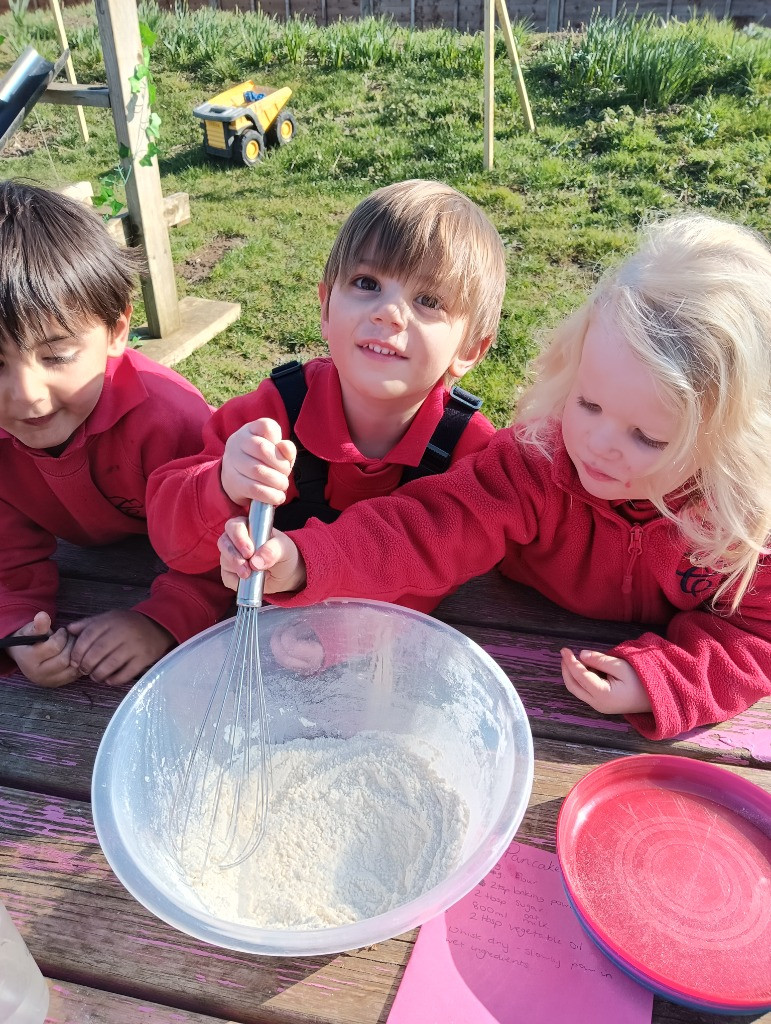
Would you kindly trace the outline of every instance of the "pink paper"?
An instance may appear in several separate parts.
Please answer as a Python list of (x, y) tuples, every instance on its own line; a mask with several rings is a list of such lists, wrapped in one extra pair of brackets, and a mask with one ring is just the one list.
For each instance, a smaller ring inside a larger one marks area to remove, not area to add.
[(388, 1024), (531, 1024), (594, 1024), (598, 1021), (612, 1021), (616, 1024), (644, 1024), (652, 1019), (652, 993), (628, 977), (601, 953), (586, 935), (566, 898), (557, 856), (514, 841), (502, 859), (473, 891), (443, 914), (422, 926), (388, 1019)]

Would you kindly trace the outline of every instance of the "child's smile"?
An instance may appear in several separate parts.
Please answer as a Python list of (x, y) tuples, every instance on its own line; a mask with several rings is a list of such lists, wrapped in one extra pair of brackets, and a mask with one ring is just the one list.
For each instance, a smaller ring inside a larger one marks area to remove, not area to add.
[[(365, 261), (356, 266), (348, 278), (336, 281), (328, 295), (324, 285), (319, 286), (322, 309), (322, 332), (338, 371), (346, 400), (355, 395), (367, 401), (403, 399), (405, 407), (417, 408), (450, 367), (452, 371), (465, 336), (467, 319), (451, 312), (449, 297), (442, 294), (440, 287), (431, 288), (426, 281), (403, 280), (378, 270)], [(456, 376), (461, 376), (467, 367), (458, 363)]]
[(128, 332), (128, 319), (123, 315), (112, 333), (102, 324), (86, 326), (76, 335), (70, 335), (58, 325), (52, 325), (46, 330), (46, 338), (22, 350), (10, 341), (0, 347), (0, 427), (30, 448), (41, 450), (57, 449), (64, 445), (94, 409), (100, 396), (108, 357), (122, 353)]
[(405, 358), (393, 348), (388, 348), (374, 342), (365, 343), (359, 346), (366, 351), (370, 351), (380, 356), (400, 358)]

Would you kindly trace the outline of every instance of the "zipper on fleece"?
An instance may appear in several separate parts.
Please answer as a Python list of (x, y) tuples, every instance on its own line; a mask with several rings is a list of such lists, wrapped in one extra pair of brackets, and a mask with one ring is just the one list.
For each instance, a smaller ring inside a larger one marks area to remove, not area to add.
[(630, 541), (627, 550), (629, 556), (626, 565), (622, 585), (622, 594), (625, 599), (625, 605), (627, 612), (631, 614), (633, 573), (634, 567), (642, 551), (642, 541), (643, 531), (641, 526), (636, 524), (631, 527)]

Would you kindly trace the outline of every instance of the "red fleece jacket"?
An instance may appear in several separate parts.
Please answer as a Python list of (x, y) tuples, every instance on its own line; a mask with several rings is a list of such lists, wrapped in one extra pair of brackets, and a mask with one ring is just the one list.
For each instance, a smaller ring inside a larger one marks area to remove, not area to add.
[[(202, 572), (220, 564), (217, 542), (228, 519), (246, 512), (228, 498), (221, 486), (221, 462), (227, 438), (246, 423), (266, 416), (278, 422), (285, 438), (290, 432), (285, 406), (273, 382), (268, 378), (252, 393), (229, 400), (212, 417), (204, 431), (204, 450), (156, 470), (148, 485), (148, 523), (151, 540), (156, 551), (171, 567), (189, 572)], [(381, 459), (366, 459), (352, 442), (344, 413), (339, 377), (331, 359), (325, 356), (303, 365), (308, 391), (295, 426), (296, 435), (308, 451), (330, 464), (325, 497), (332, 508), (342, 510), (361, 500), (390, 494), (399, 485), (404, 466), (417, 466), (449, 400), (449, 391), (439, 382), (429, 394), (402, 439)], [(472, 416), (453, 453), (453, 465), (468, 454), (479, 451), (495, 433), (494, 427), (479, 411)], [(421, 610), (431, 611), (443, 594), (409, 604)], [(287, 503), (298, 497), (294, 479), (290, 479)]]
[(505, 576), (534, 587), (562, 607), (588, 617), (666, 625), (666, 637), (646, 631), (639, 639), (623, 642), (609, 652), (632, 664), (649, 693), (653, 712), (626, 716), (640, 732), (652, 739), (668, 738), (699, 725), (727, 720), (771, 693), (771, 558), (764, 558), (737, 612), (716, 614), (707, 603), (721, 581), (718, 574), (692, 565), (680, 534), (671, 522), (657, 514), (644, 522), (629, 522), (609, 503), (585, 492), (560, 441), (551, 462), (533, 447), (522, 444), (511, 428), (499, 431), (486, 448), (439, 477), (411, 482), (392, 496), (362, 503), (348, 510), (330, 527), (313, 520), (302, 530), (291, 533), (307, 565), (307, 586), (295, 595), (271, 595), (271, 602), (288, 605), (311, 604), (332, 596), (357, 596), (393, 602), (407, 595), (431, 598), (497, 565)]
[[(109, 359), (103, 388), (97, 405), (58, 458), (25, 446), (4, 430), (0, 430), (0, 534), (4, 539), (0, 554), (0, 635), (10, 634), (43, 610), (54, 618), (59, 572), (52, 558), (57, 537), (82, 546), (104, 545), (135, 534), (147, 534), (145, 499), (147, 479), (154, 468), (201, 448), (201, 432), (212, 411), (198, 391), (180, 375), (133, 350), (127, 350), (120, 359)], [(166, 628), (179, 643), (214, 623), (228, 610), (232, 596), (225, 593), (217, 571), (205, 578), (169, 571), (153, 581), (150, 597), (133, 608)]]

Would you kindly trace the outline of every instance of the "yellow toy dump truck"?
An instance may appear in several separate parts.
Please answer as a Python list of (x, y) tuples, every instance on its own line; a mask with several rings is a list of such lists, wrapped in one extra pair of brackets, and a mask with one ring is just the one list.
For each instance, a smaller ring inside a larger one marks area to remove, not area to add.
[(234, 159), (247, 166), (253, 166), (264, 157), (267, 145), (285, 145), (295, 137), (296, 123), (294, 116), (284, 108), (293, 91), (287, 87), (275, 89), (259, 85), (250, 80), (227, 89), (194, 109), (193, 114), (203, 121), (205, 151), (211, 155), (227, 159)]

